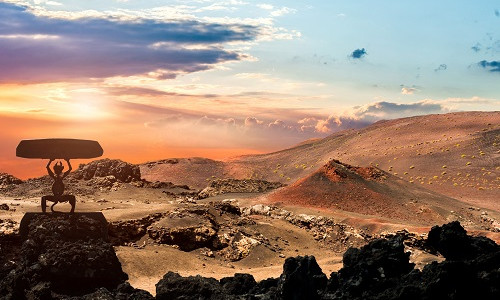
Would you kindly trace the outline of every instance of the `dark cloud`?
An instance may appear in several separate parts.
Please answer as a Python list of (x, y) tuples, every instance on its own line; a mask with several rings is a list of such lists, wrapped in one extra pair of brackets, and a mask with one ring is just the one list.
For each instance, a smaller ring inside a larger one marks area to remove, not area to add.
[(479, 52), (481, 49), (481, 45), (480, 43), (476, 43), (476, 45), (472, 46), (471, 49), (476, 52)]
[(447, 65), (445, 64), (440, 64), (438, 68), (434, 69), (435, 72), (447, 70)]
[(358, 49), (354, 50), (350, 56), (351, 57), (355, 59), (359, 59), (368, 54), (367, 53), (365, 50), (365, 48), (361, 48), (363, 49)]
[(490, 72), (500, 72), (500, 61), (491, 61), (489, 62), (485, 60), (478, 62), (478, 65), (482, 67), (482, 68), (489, 69)]
[(214, 64), (221, 62), (241, 59), (241, 54), (223, 49), (221, 43), (236, 41), (249, 41), (255, 39), (259, 33), (259, 27), (237, 24), (229, 25), (225, 24), (203, 23), (193, 20), (164, 22), (146, 19), (129, 21), (91, 17), (70, 20), (59, 18), (52, 18), (36, 15), (24, 7), (4, 3), (0, 3), (0, 64), (2, 68), (0, 75), (0, 81), (54, 81), (75, 78), (99, 78), (120, 75), (125, 76), (159, 70), (164, 70), (157, 77), (163, 79), (174, 78), (178, 73), (193, 72), (209, 69)]

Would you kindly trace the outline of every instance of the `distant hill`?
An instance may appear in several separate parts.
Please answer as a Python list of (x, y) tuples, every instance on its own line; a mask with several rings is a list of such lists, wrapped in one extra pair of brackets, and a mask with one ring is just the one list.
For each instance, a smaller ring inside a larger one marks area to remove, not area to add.
[(141, 173), (146, 180), (161, 180), (203, 188), (211, 178), (234, 178), (238, 179), (251, 178), (282, 182), (289, 184), (307, 176), (332, 159), (359, 166), (375, 166), (406, 181), (463, 201), (475, 205), (500, 211), (500, 205), (498, 201), (500, 190), (500, 112), (461, 112), (445, 114), (419, 116), (378, 122), (358, 130), (348, 130), (336, 133), (323, 139), (309, 141), (288, 149), (267, 154), (242, 156), (224, 162), (198, 158), (167, 160), (142, 164)]
[(336, 160), (332, 160), (309, 175), (288, 186), (271, 193), (267, 198), (273, 202), (277, 202), (287, 205), (297, 205), (303, 207), (315, 207), (339, 210), (403, 221), (407, 224), (424, 225), (429, 225), (446, 222), (453, 219), (471, 220), (478, 221), (477, 214), (473, 215), (464, 205), (456, 200), (411, 184), (375, 167), (357, 167), (342, 163)]

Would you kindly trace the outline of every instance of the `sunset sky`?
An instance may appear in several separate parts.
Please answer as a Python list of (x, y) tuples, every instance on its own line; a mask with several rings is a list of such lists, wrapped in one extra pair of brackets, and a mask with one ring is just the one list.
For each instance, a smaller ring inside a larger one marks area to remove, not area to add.
[(185, 1), (92, 0), (51, 1), (36, 0), (32, 1), (0, 1), (0, 170), (22, 178), (43, 174), (45, 161), (15, 158), (15, 148), (21, 139), (62, 137), (98, 140), (104, 149), (105, 157), (118, 158), (135, 163), (172, 157), (200, 156), (220, 159), (242, 154), (261, 153), (286, 148), (307, 139), (326, 136), (340, 130), (365, 126), (378, 120), (433, 113), (474, 110), (500, 110), (500, 5), (499, 1), (407, 1), (401, 0), (359, 1), (238, 1), (189, 0)]

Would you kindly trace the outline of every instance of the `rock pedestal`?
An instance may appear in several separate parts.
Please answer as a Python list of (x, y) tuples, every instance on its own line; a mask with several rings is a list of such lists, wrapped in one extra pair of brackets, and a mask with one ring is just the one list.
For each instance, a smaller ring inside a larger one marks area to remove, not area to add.
[[(57, 299), (54, 295), (60, 295), (62, 299), (67, 296), (80, 296), (92, 293), (99, 289), (105, 289), (110, 293), (114, 293), (124, 284), (128, 277), (122, 270), (121, 265), (107, 236), (107, 222), (102, 213), (77, 213), (73, 214), (55, 213), (29, 213), (24, 216), (20, 226), (21, 235), (23, 240), (21, 254), (16, 263), (16, 267), (0, 282), (0, 295), (7, 295), (7, 299), (44, 299), (50, 296)], [(132, 287), (132, 292), (136, 291)]]

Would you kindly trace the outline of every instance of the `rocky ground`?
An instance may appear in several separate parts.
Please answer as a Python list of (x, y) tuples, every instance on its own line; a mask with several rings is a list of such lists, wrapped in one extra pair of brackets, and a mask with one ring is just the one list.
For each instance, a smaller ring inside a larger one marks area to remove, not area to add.
[[(488, 238), (468, 236), (458, 222), (433, 227), (426, 239), (413, 240), (412, 245), (424, 251), (439, 253), (445, 257), (444, 261), (431, 263), (419, 270), (410, 260), (411, 253), (407, 251), (405, 243), (409, 234), (397, 233), (387, 238), (374, 239), (360, 248), (352, 247), (343, 254), (343, 267), (337, 272), (333, 272), (327, 277), (313, 256), (298, 256), (285, 259), (280, 277), (256, 281), (251, 274), (239, 273), (219, 280), (198, 275), (185, 277), (169, 270), (156, 284), (156, 296), (130, 285), (117, 257), (106, 237), (106, 227), (95, 220), (82, 215), (52, 214), (45, 215), (39, 214), (30, 220), (26, 237), (11, 237), (8, 255), (4, 248), (0, 248), (0, 294), (3, 299), (470, 299), (474, 297), (481, 299), (498, 299), (500, 295), (500, 246)], [(158, 215), (142, 222), (154, 222)], [(5, 235), (0, 240), (5, 246)]]
[[(344, 268), (350, 264), (344, 253), (350, 253), (350, 248), (377, 247), (398, 252), (402, 248), (407, 255), (396, 254), (398, 262), (409, 268), (393, 273), (405, 279), (410, 291), (420, 288), (410, 285), (411, 280), (427, 281), (441, 277), (425, 269), (450, 257), (446, 247), (431, 245), (426, 233), (430, 227), (354, 213), (286, 205), (268, 200), (268, 191), (279, 188), (282, 184), (258, 180), (214, 180), (204, 189), (195, 189), (185, 185), (166, 182), (152, 182), (142, 179), (139, 167), (117, 160), (104, 159), (83, 165), (65, 180), (68, 192), (77, 195), (77, 212), (102, 212), (108, 221), (108, 235), (105, 239), (89, 231), (77, 237), (84, 242), (73, 239), (62, 242), (57, 240), (71, 232), (63, 228), (93, 226), (89, 220), (75, 225), (63, 217), (36, 221), (33, 230), (44, 239), (33, 237), (34, 244), (28, 244), (18, 236), (19, 223), (25, 212), (39, 211), (39, 196), (50, 193), (51, 180), (47, 176), (23, 181), (6, 174), (0, 175), (0, 246), (2, 289), (0, 295), (7, 293), (17, 300), (20, 294), (14, 289), (22, 289), (29, 299), (64, 298), (72, 293), (53, 280), (62, 280), (59, 272), (67, 272), (68, 264), (79, 265), (86, 273), (99, 274), (80, 258), (87, 255), (86, 249), (98, 249), (106, 258), (95, 257), (95, 262), (105, 258), (114, 261), (115, 282), (100, 286), (88, 282), (88, 287), (71, 296), (89, 299), (144, 299), (152, 298), (154, 294), (159, 299), (176, 299), (176, 293), (184, 290), (187, 296), (183, 299), (291, 299), (285, 290), (292, 289), (296, 284), (288, 284), (287, 270), (299, 270), (314, 278), (304, 290), (311, 292), (307, 299), (319, 298), (323, 299), (366, 298), (366, 294), (354, 295), (348, 286), (356, 284), (353, 276), (341, 271), (344, 256)], [(487, 236), (499, 243), (498, 222), (490, 211), (471, 207), (471, 211), (481, 219), (476, 224), (464, 223), (473, 234)], [(353, 170), (372, 180), (380, 180), (377, 168), (358, 168)], [(61, 253), (66, 263), (56, 261), (60, 251), (68, 251), (77, 255)], [(68, 204), (57, 204), (57, 210), (69, 211)], [(366, 281), (370, 289), (381, 278)], [(463, 238), (474, 245), (479, 238)], [(379, 237), (391, 241), (373, 244)], [(475, 269), (468, 271), (487, 273), (491, 270)], [(375, 276), (371, 270), (367, 275), (359, 271), (362, 276)], [(85, 278), (77, 278), (76, 282), (87, 282)], [(121, 265), (118, 271), (115, 257)], [(332, 274), (328, 280), (323, 273)], [(301, 277), (300, 282), (310, 280)]]

